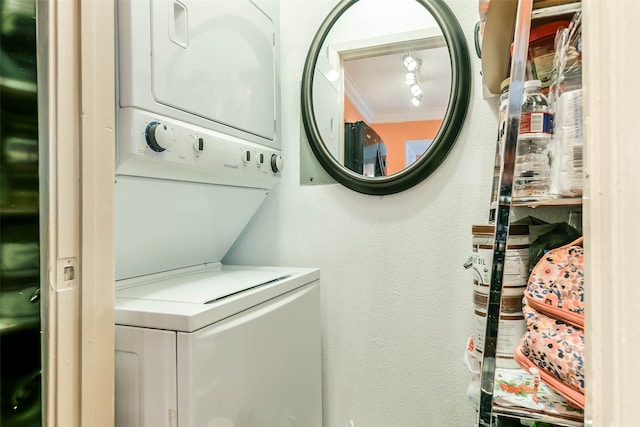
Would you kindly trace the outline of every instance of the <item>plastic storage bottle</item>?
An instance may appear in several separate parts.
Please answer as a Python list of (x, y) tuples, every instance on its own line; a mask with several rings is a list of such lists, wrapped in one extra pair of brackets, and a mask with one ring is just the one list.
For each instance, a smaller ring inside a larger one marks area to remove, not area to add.
[(550, 165), (548, 151), (551, 138), (553, 122), (548, 100), (541, 92), (541, 82), (537, 80), (531, 80), (524, 83), (524, 92), (522, 104), (514, 172), (513, 199), (517, 201), (539, 200), (549, 197), (549, 179)]

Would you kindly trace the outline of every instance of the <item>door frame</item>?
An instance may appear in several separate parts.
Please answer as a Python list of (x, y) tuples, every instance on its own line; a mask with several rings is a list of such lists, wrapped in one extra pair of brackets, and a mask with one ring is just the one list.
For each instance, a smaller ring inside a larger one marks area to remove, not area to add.
[(114, 242), (115, 91), (115, 0), (86, 1), (74, 0), (37, 0), (40, 175), (40, 211), (42, 320), (43, 426), (114, 426)]
[(640, 400), (637, 384), (640, 379), (640, 365), (637, 361), (637, 355), (640, 350), (640, 331), (637, 315), (640, 304), (640, 290), (636, 268), (640, 227), (635, 216), (640, 209), (640, 187), (637, 176), (640, 147), (637, 142), (637, 105), (636, 94), (640, 93), (640, 84), (635, 73), (640, 65), (640, 58), (628, 54), (637, 50), (636, 43), (638, 34), (637, 23), (640, 16), (640, 0), (622, 2), (595, 0), (583, 0), (583, 44), (585, 160), (584, 228), (585, 236), (585, 291), (587, 307), (585, 330), (586, 426), (637, 426), (637, 404)]

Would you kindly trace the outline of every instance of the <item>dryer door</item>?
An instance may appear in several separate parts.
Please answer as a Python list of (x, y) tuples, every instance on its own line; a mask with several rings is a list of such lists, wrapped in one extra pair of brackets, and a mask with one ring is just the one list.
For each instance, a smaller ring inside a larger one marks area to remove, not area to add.
[(271, 140), (275, 139), (275, 68), (274, 25), (271, 19), (249, 0), (152, 0), (151, 12), (152, 88), (154, 98), (160, 103)]

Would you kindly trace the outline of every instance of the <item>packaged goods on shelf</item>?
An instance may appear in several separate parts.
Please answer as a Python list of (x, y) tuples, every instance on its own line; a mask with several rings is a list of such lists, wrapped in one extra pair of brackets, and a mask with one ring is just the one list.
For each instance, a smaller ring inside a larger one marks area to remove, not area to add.
[(547, 198), (549, 194), (549, 178), (550, 174), (549, 153), (549, 144), (553, 130), (553, 119), (548, 100), (541, 92), (541, 82), (537, 80), (531, 80), (524, 83), (524, 92), (522, 104), (514, 170), (513, 191), (513, 201), (533, 201)]
[(578, 11), (569, 27), (559, 31), (556, 37), (556, 52), (549, 95), (551, 107), (554, 112), (554, 136), (550, 147), (551, 167), (551, 194), (563, 197), (577, 197), (583, 194), (583, 99), (582, 91), (581, 42), (581, 15)]
[(541, 81), (541, 88), (544, 89), (550, 87), (553, 64), (555, 55), (555, 44), (554, 42), (557, 30), (568, 27), (569, 21), (561, 20), (548, 23), (531, 29), (529, 42), (528, 57), (533, 75), (533, 78)]

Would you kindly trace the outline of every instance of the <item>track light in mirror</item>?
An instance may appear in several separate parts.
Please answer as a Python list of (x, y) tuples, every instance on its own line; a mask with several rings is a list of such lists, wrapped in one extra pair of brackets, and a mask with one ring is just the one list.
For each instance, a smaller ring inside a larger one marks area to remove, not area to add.
[(405, 75), (405, 83), (410, 86), (416, 83), (417, 81), (415, 72), (407, 72)]
[(420, 96), (423, 92), (421, 86), (417, 83), (416, 83), (412, 85), (410, 89), (413, 96), (416, 97)]
[(421, 95), (414, 97), (411, 100), (412, 104), (416, 107), (418, 107), (422, 102), (422, 97), (423, 99), (422, 93)]
[(407, 53), (403, 58), (403, 63), (408, 72), (412, 72), (416, 70), (421, 64), (421, 60), (417, 58), (414, 57), (412, 53)]

